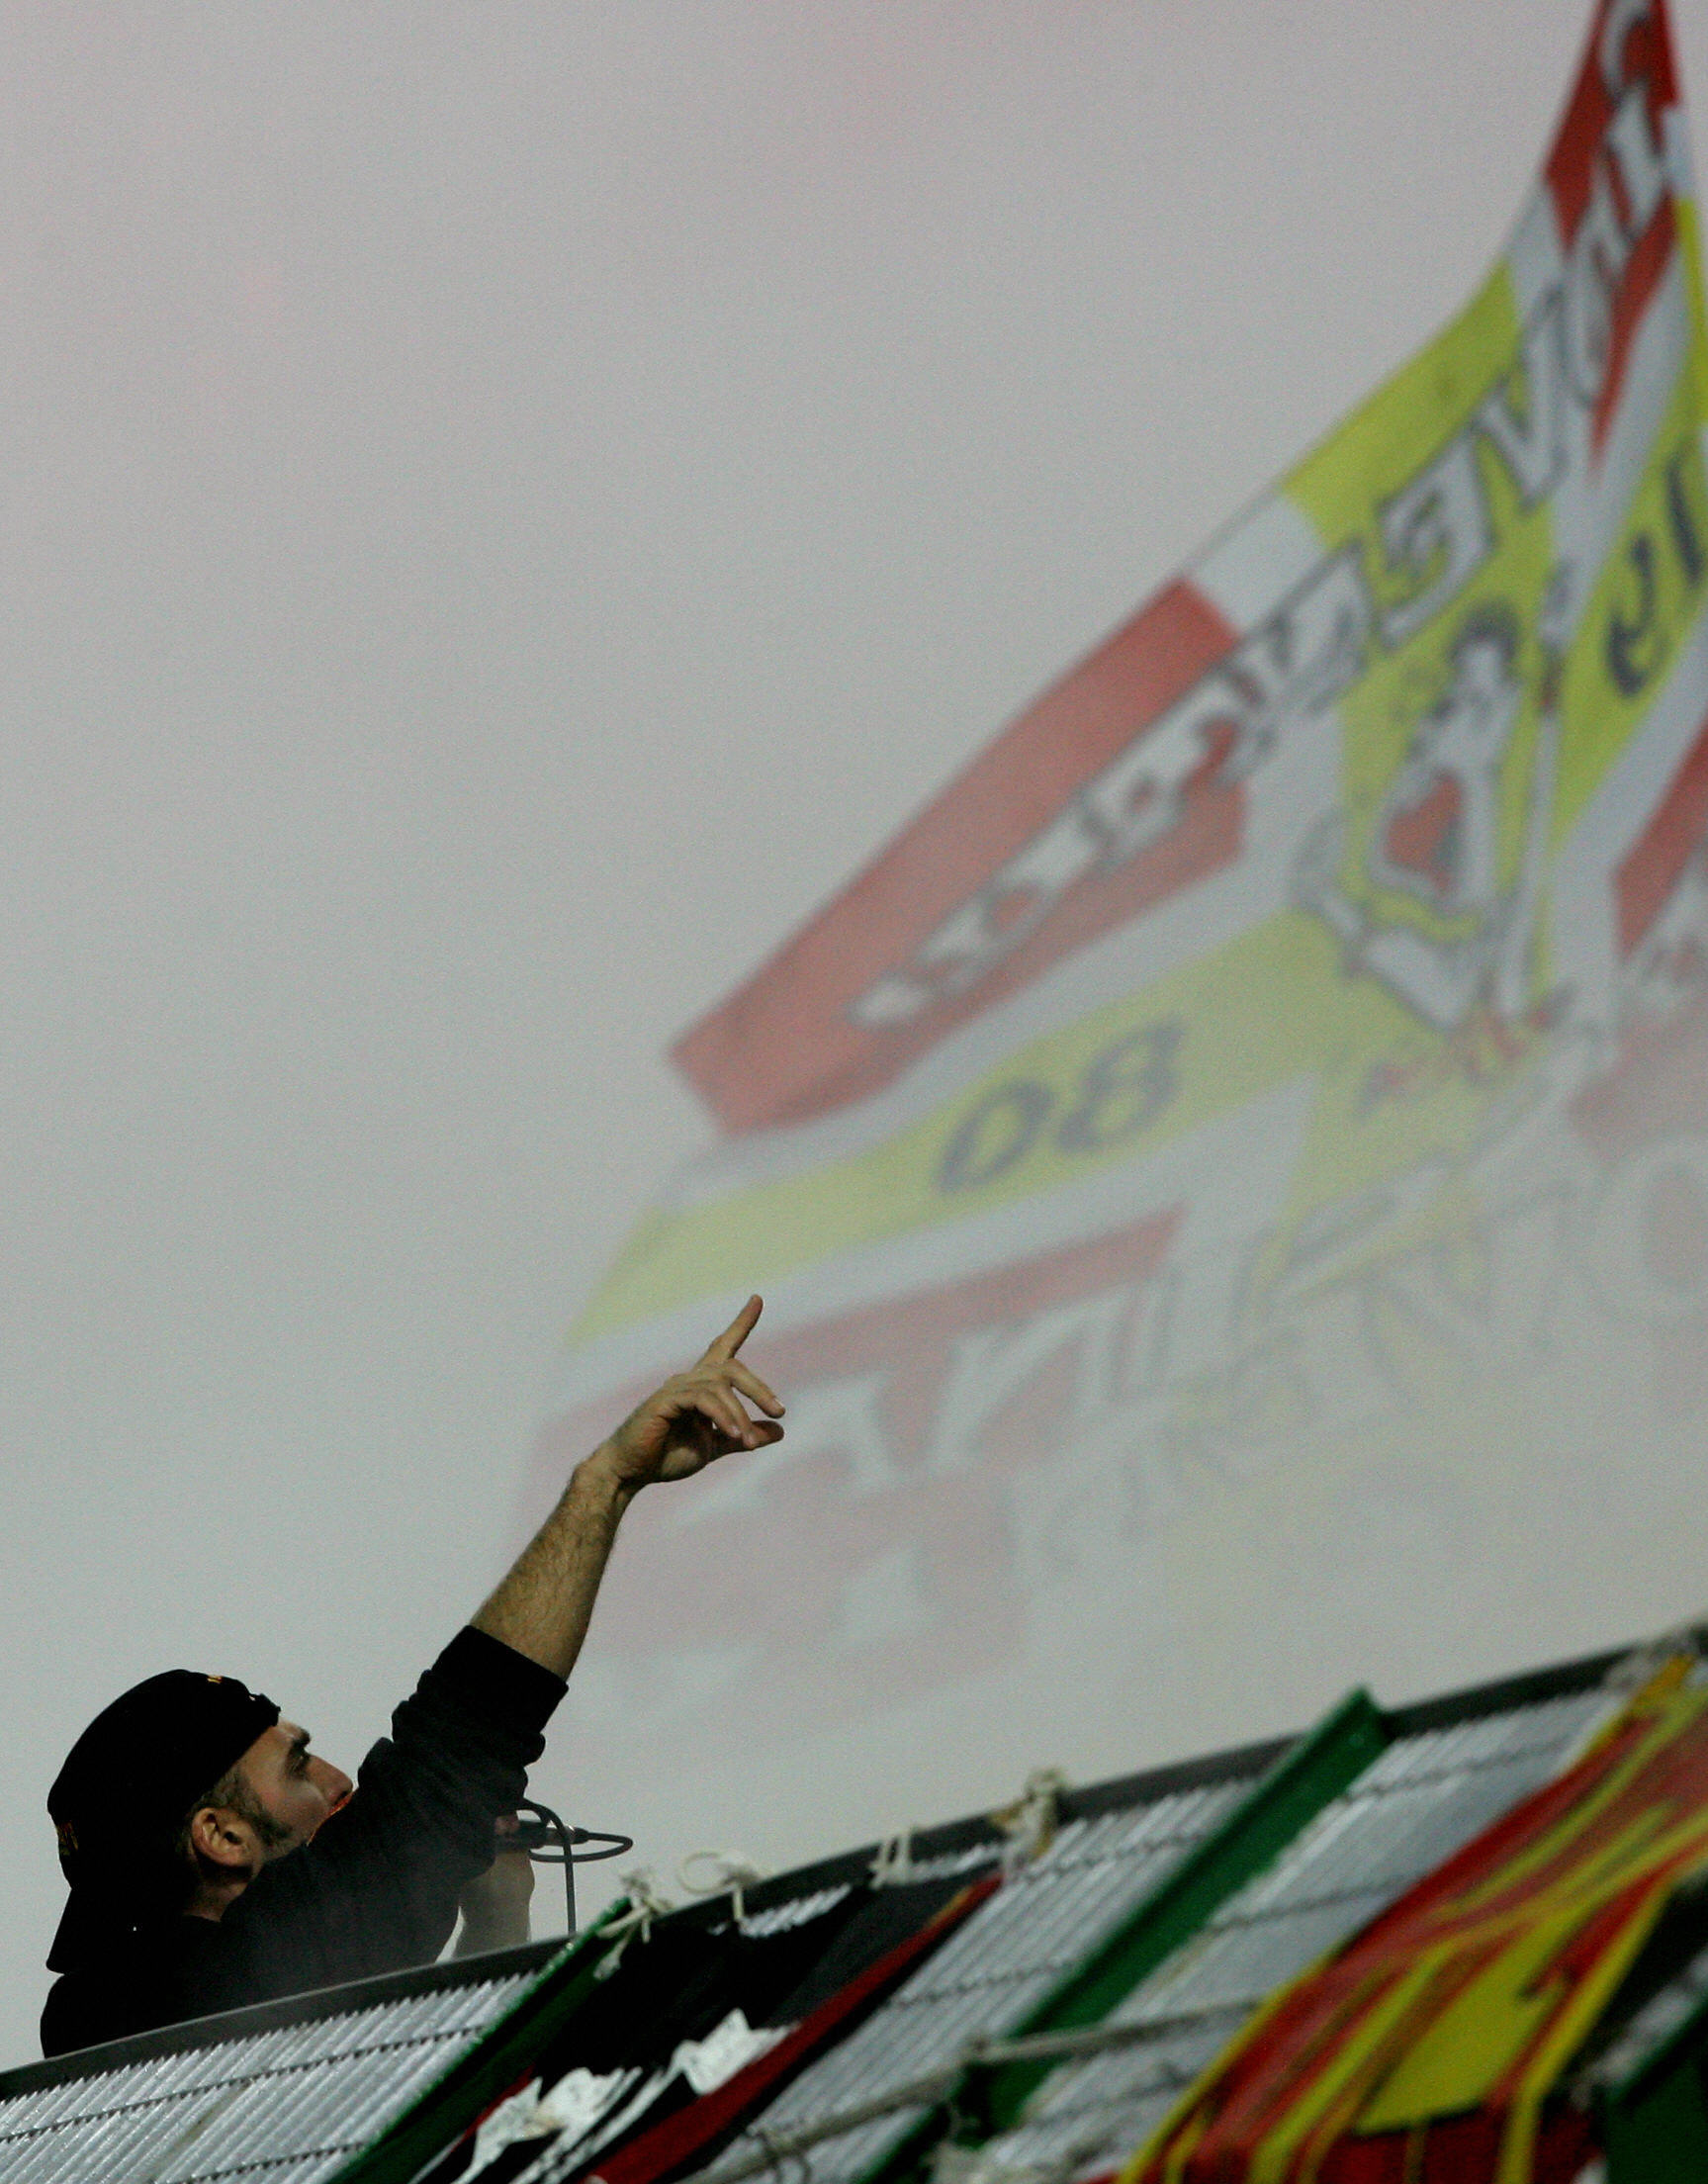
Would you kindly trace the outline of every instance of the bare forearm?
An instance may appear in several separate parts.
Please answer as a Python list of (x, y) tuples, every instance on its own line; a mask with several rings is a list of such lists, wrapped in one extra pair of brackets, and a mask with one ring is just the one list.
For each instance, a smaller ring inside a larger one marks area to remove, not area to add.
[[(578, 1467), (556, 1508), (475, 1619), (474, 1626), (566, 1679), (579, 1656), (619, 1522), (634, 1495), (653, 1483), (688, 1479), (731, 1450), (760, 1448), (782, 1438), (782, 1402), (736, 1354), (760, 1318), (763, 1301), (756, 1295), (688, 1372), (674, 1376), (632, 1411), (614, 1433)], [(745, 1408), (744, 1396), (766, 1413), (756, 1420)]]
[(462, 1957), (521, 1946), (530, 1939), (530, 1898), (532, 1890), (532, 1870), (524, 1855), (500, 1854), (492, 1871), (466, 1889), (461, 1900), (462, 1920), (452, 1956)]
[(568, 1678), (579, 1656), (620, 1520), (636, 1489), (622, 1481), (601, 1449), (578, 1466), (553, 1512), (473, 1620), (474, 1626), (560, 1676)]

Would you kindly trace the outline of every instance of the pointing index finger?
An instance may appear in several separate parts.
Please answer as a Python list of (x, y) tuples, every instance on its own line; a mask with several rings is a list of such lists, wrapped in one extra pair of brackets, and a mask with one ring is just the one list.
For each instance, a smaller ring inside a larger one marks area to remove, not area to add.
[(763, 1299), (757, 1294), (751, 1297), (727, 1328), (709, 1344), (704, 1356), (705, 1361), (725, 1361), (735, 1356), (757, 1323), (763, 1310)]

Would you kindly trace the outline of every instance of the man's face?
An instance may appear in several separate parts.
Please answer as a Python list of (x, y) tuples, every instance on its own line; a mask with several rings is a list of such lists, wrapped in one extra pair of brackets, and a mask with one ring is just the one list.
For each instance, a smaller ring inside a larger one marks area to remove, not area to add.
[(279, 1857), (311, 1840), (324, 1820), (347, 1800), (353, 1788), (349, 1776), (310, 1750), (309, 1731), (283, 1718), (249, 1746), (238, 1766), (260, 1807), (284, 1833), (284, 1838), (269, 1848), (268, 1857)]

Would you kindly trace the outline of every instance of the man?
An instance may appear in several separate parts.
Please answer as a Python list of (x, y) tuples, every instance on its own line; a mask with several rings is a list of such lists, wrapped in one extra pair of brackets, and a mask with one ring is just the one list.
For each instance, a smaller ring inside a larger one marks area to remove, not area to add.
[(667, 1381), (575, 1470), (555, 1509), (485, 1605), (426, 1673), (351, 1783), (272, 1702), (231, 1680), (178, 1671), (150, 1679), (113, 1703), (78, 1740), (48, 1796), (70, 1893), (47, 1962), (58, 1973), (43, 2016), (43, 2049), (49, 2055), (180, 2020), (430, 1960), (446, 1944), (464, 1900), (470, 1943), (501, 1938), (511, 1881), (480, 1882), (494, 1866), (494, 1828), (514, 1809), (583, 1641), (621, 1517), (643, 1487), (689, 1478), (723, 1455), (779, 1440), (782, 1404), (738, 1355), (763, 1309), (755, 1296), (691, 1369)]

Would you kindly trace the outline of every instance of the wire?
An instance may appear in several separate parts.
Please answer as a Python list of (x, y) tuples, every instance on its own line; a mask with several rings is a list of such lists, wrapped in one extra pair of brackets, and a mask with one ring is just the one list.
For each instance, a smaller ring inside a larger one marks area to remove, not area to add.
[[(515, 1832), (498, 1838), (501, 1849), (522, 1850), (535, 1864), (562, 1865), (565, 1874), (567, 1930), (572, 1938), (578, 1931), (573, 1868), (578, 1865), (612, 1859), (634, 1848), (632, 1837), (568, 1825), (556, 1812), (533, 1799), (519, 1800), (516, 1809), (519, 1824)], [(579, 1847), (591, 1844), (605, 1847), (584, 1851)]]

